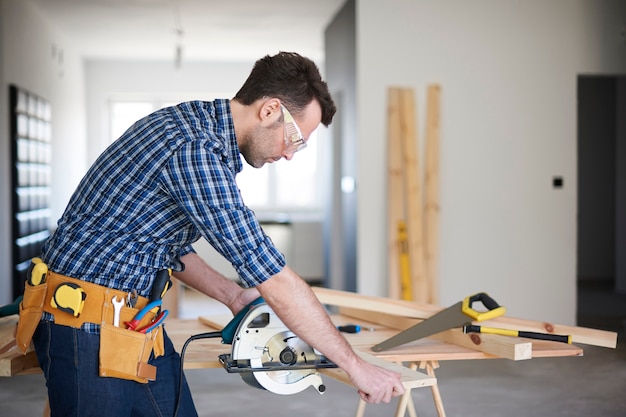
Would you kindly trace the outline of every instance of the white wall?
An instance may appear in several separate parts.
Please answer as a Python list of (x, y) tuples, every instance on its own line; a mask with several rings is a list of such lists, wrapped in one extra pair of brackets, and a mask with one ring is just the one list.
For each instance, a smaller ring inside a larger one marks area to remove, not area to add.
[(183, 62), (181, 69), (176, 69), (173, 62), (127, 61), (90, 61), (85, 64), (88, 117), (89, 149), (89, 163), (93, 162), (109, 143), (110, 133), (108, 104), (111, 99), (130, 98), (137, 96), (144, 100), (146, 96), (158, 98), (167, 98), (175, 101), (194, 100), (210, 100), (216, 98), (232, 98), (250, 73), (254, 62), (231, 62), (227, 63), (207, 62)]
[(8, 117), (9, 111), (8, 86), (13, 83), (50, 101), (52, 110), (52, 188), (55, 195), (52, 202), (53, 220), (59, 216), (86, 168), (85, 157), (85, 123), (83, 77), (83, 66), (78, 56), (72, 51), (71, 44), (34, 9), (26, 1), (0, 0), (0, 66), (0, 150), (0, 226), (0, 306), (12, 300), (11, 287), (11, 246), (10, 199), (9, 130)]
[[(578, 73), (626, 73), (626, 45), (620, 35), (625, 23), (626, 3), (622, 1), (575, 0), (525, 1), (477, 0), (470, 2), (459, 0), (390, 0), (382, 4), (369, 1), (357, 2), (357, 78), (359, 149), (358, 271), (360, 293), (384, 294), (386, 269), (385, 194), (385, 157), (386, 88), (397, 85), (414, 87), (418, 95), (419, 126), (423, 126), (427, 83), (437, 82), (442, 85), (441, 134), (441, 216), (439, 302), (447, 306), (474, 292), (485, 291), (508, 308), (508, 315), (574, 324), (576, 308), (576, 85)], [(564, 177), (563, 189), (552, 189), (552, 176)]]

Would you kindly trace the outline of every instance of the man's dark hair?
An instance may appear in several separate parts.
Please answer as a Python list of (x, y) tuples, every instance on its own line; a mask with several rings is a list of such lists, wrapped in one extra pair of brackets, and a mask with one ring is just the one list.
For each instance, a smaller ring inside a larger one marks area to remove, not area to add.
[(275, 97), (281, 100), (287, 109), (295, 115), (299, 114), (314, 98), (320, 103), (322, 114), (321, 121), (325, 126), (329, 126), (336, 111), (336, 107), (328, 90), (328, 86), (322, 79), (318, 67), (313, 61), (294, 52), (281, 52), (273, 56), (267, 55), (256, 62), (249, 76), (234, 98), (244, 105), (249, 105), (264, 97)]

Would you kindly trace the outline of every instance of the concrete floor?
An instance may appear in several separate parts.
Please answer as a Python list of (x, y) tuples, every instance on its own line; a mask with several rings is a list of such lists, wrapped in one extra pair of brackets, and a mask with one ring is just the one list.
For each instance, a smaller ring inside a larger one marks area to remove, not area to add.
[[(622, 417), (626, 415), (626, 346), (619, 343), (617, 350), (583, 345), (584, 357), (537, 359), (515, 362), (502, 359), (475, 361), (443, 361), (436, 373), (447, 416), (482, 417), (585, 416)], [(290, 396), (280, 396), (248, 386), (237, 375), (227, 374), (221, 369), (195, 370), (186, 372), (200, 416), (342, 417), (355, 415), (358, 397), (353, 388), (325, 377), (327, 391), (321, 396), (312, 389)], [(45, 400), (44, 380), (40, 374), (0, 379), (0, 414), (4, 416), (40, 416)], [(579, 296), (580, 315), (578, 319), (580, 324), (619, 332), (619, 341), (625, 336), (624, 325), (626, 318), (626, 297), (615, 295), (602, 289), (592, 289)], [(429, 388), (414, 390), (412, 396), (419, 417), (437, 417)], [(365, 416), (392, 416), (395, 411), (395, 401), (388, 405), (371, 405), (366, 408)], [(589, 305), (585, 300), (613, 306), (602, 310), (601, 315), (591, 308), (586, 312), (583, 306)], [(195, 315), (192, 301), (186, 299), (183, 315)], [(202, 314), (208, 314), (204, 308)]]

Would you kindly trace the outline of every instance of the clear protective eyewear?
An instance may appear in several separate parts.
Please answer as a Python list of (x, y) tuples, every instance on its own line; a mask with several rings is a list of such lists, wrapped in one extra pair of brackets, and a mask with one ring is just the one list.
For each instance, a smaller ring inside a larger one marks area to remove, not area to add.
[(285, 144), (288, 152), (297, 152), (307, 147), (307, 145), (299, 127), (290, 112), (281, 104), (281, 108), (284, 118)]

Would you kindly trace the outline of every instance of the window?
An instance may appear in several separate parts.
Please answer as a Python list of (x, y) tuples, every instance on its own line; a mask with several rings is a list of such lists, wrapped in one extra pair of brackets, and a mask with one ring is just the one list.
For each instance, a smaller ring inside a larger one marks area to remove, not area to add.
[[(277, 212), (289, 214), (304, 213), (315, 215), (321, 213), (323, 207), (321, 187), (322, 176), (318, 175), (320, 166), (318, 132), (311, 135), (306, 149), (295, 154), (291, 161), (282, 159), (276, 163), (268, 164), (259, 169), (253, 168), (243, 161), (244, 169), (237, 177), (237, 182), (242, 194), (245, 203), (262, 217), (266, 213), (270, 215)], [(111, 142), (123, 134), (126, 129), (139, 119), (158, 109), (175, 103), (171, 101), (166, 102), (162, 100), (142, 101), (110, 101), (110, 122)]]

